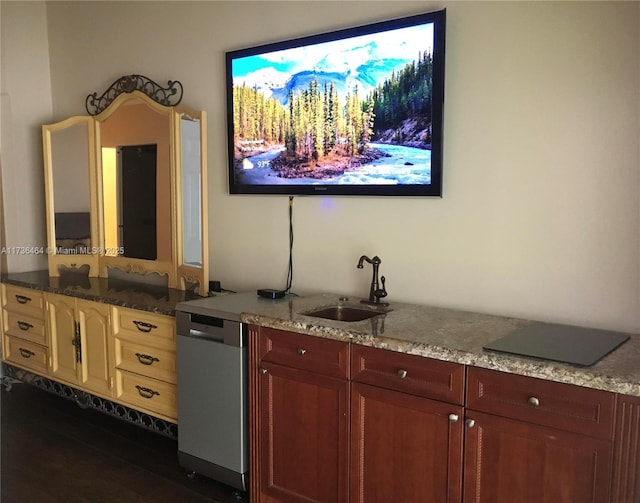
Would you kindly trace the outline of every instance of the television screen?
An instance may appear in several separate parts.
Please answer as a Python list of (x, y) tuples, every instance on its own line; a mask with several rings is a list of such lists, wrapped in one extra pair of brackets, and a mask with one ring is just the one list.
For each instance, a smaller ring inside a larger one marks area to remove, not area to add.
[(226, 52), (226, 63), (229, 166), (229, 193), (234, 194), (304, 194), (441, 196), (444, 74), (445, 10), (245, 49)]

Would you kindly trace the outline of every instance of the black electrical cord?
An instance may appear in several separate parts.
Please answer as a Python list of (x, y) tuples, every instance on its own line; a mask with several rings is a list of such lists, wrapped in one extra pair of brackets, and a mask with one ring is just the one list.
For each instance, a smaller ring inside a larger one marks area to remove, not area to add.
[(293, 222), (293, 206), (294, 196), (289, 196), (289, 258), (287, 280), (285, 294), (289, 294), (292, 286), (293, 278), (293, 254), (292, 256), (294, 239)]

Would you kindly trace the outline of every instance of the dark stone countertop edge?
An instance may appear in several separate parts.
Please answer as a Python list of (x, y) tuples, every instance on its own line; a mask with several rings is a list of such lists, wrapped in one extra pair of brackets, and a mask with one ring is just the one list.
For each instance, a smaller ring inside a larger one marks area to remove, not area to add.
[[(56, 287), (39, 281), (35, 281), (18, 278), (18, 274), (0, 277), (0, 283), (45, 292), (69, 296), (91, 301), (169, 316), (175, 317), (175, 306), (180, 302), (185, 301), (184, 292), (178, 290), (168, 289), (161, 294), (166, 298), (161, 300), (150, 298), (144, 301), (132, 300), (132, 297), (142, 295), (135, 290), (140, 286), (132, 283), (130, 291), (125, 288), (112, 291), (106, 291), (102, 288), (100, 292), (84, 292), (76, 289)], [(172, 296), (176, 298), (172, 301), (170, 300)]]

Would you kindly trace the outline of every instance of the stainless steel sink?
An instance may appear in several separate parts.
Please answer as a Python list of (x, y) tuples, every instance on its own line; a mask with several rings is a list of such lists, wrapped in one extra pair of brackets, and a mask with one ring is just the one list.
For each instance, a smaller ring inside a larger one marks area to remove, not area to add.
[(385, 314), (386, 311), (376, 311), (368, 309), (339, 305), (337, 306), (326, 307), (318, 310), (302, 313), (300, 313), (309, 316), (338, 321), (349, 322), (355, 322), (364, 320)]

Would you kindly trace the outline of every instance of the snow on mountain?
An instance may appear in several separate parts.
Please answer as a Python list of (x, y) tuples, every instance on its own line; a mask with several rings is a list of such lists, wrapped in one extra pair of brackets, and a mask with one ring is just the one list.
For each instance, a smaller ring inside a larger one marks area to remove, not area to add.
[(289, 91), (293, 90), (294, 94), (308, 88), (310, 82), (316, 80), (321, 90), (325, 83), (332, 82), (342, 100), (349, 92), (353, 92), (356, 87), (360, 96), (364, 98), (380, 83), (391, 76), (392, 71), (407, 62), (403, 60), (391, 59), (383, 61), (373, 61), (367, 62), (341, 72), (337, 71), (322, 71), (318, 69), (306, 70), (295, 73), (280, 87), (271, 87), (269, 95), (275, 97), (284, 105), (288, 104)]
[(301, 71), (292, 75), (287, 81), (284, 86), (272, 90), (273, 97), (279, 100), (284, 105), (288, 104), (290, 91), (293, 91), (294, 95), (301, 91), (309, 88), (309, 84), (313, 81), (317, 81), (319, 89), (322, 91), (325, 84), (332, 82), (337, 91), (340, 96), (346, 96), (349, 89), (348, 84), (348, 75), (336, 72)]
[(289, 93), (292, 89), (294, 94), (308, 88), (310, 82), (316, 80), (322, 90), (325, 83), (332, 82), (342, 100), (348, 92), (352, 92), (357, 87), (359, 95), (364, 98), (380, 83), (391, 76), (392, 71), (400, 69), (412, 60), (399, 56), (378, 45), (375, 40), (357, 47), (345, 45), (344, 50), (334, 50), (316, 57), (298, 61), (296, 73), (287, 74), (268, 67), (254, 72), (246, 76), (243, 80), (247, 86), (255, 87), (260, 90), (268, 97), (272, 96), (280, 101), (284, 105), (288, 104)]
[(290, 74), (282, 72), (270, 67), (266, 67), (249, 74), (244, 77), (240, 83), (236, 83), (236, 85), (242, 85), (243, 82), (247, 87), (256, 88), (262, 92), (267, 97), (271, 97), (273, 90), (281, 88), (285, 86), (287, 81), (290, 77)]

